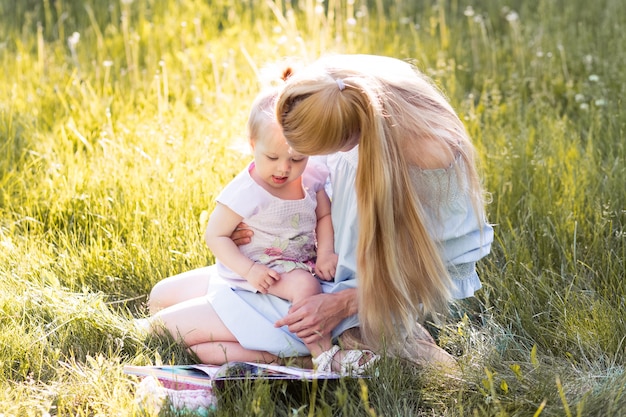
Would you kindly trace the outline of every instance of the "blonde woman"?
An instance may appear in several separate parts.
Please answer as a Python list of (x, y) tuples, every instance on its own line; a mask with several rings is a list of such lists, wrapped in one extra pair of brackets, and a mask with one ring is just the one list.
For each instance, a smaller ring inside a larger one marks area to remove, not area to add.
[[(376, 351), (382, 349), (383, 343), (390, 353), (414, 358), (420, 349), (413, 334), (424, 334), (418, 323), (426, 314), (444, 311), (450, 299), (470, 297), (481, 286), (475, 267), (476, 262), (488, 253), (493, 239), (493, 229), (485, 220), (481, 184), (475, 167), (474, 148), (460, 119), (441, 93), (427, 78), (408, 63), (390, 57), (359, 55), (334, 55), (323, 58), (289, 78), (277, 102), (277, 117), (287, 141), (295, 151), (308, 155), (327, 155), (333, 189), (332, 219), (335, 230), (335, 251), (339, 254), (336, 281), (346, 276), (356, 277), (356, 290), (348, 298), (357, 311), (361, 340)], [(315, 326), (299, 327), (302, 318), (290, 315), (279, 322), (304, 337), (318, 330)]]

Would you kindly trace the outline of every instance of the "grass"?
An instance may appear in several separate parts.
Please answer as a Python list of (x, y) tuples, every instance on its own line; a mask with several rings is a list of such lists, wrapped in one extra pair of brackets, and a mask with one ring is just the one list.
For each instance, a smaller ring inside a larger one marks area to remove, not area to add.
[(134, 402), (135, 381), (122, 373), (123, 364), (188, 363), (194, 360), (171, 339), (141, 337), (132, 329), (130, 318), (146, 315), (145, 299), (152, 285), (164, 277), (214, 262), (200, 235), (216, 194), (250, 158), (240, 153), (246, 115), (264, 65), (290, 55), (307, 61), (324, 52), (375, 53), (413, 60), (445, 90), (477, 144), (486, 189), (490, 192), (489, 219), (497, 226), (493, 253), (479, 265), (484, 287), (474, 300), (457, 304), (455, 315), (436, 331), (440, 345), (457, 355), (465, 376), (455, 382), (386, 358), (372, 379), (360, 382), (343, 380), (334, 385), (295, 387), (252, 380), (224, 391), (216, 415), (587, 416), (625, 415), (626, 280), (626, 173), (624, 136), (626, 116), (623, 106), (626, 32), (620, 1), (452, 1), (406, 2), (389, 0), (324, 2), (149, 0), (106, 2), (91, 0), (0, 0), (0, 237), (0, 413), (5, 416), (71, 415), (76, 416), (145, 415)]

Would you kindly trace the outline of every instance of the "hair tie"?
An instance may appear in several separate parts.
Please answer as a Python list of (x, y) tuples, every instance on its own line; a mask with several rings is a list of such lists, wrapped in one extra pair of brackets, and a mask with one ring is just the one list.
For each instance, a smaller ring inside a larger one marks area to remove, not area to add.
[(343, 91), (345, 88), (346, 87), (342, 79), (340, 78), (339, 78), (335, 80), (340, 91)]

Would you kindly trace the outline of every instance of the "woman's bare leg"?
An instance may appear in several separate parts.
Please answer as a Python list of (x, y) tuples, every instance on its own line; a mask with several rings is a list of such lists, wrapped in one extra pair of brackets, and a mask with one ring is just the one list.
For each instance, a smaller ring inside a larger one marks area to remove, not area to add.
[(151, 291), (148, 301), (149, 312), (152, 315), (163, 309), (194, 298), (204, 296), (207, 292), (209, 283), (210, 273), (207, 268), (199, 268), (163, 279), (156, 284)]
[(245, 349), (237, 342), (206, 342), (189, 347), (198, 357), (202, 363), (220, 365), (229, 362), (247, 362), (274, 363), (279, 361), (278, 357), (267, 352), (256, 351)]
[(174, 338), (179, 339), (192, 351), (196, 354), (202, 363), (217, 365), (233, 361), (254, 361), (270, 363), (279, 359), (274, 355), (265, 352), (249, 350), (241, 346), (235, 337), (222, 322), (206, 297), (198, 297), (174, 305), (159, 311), (151, 319), (153, 326), (163, 326)]

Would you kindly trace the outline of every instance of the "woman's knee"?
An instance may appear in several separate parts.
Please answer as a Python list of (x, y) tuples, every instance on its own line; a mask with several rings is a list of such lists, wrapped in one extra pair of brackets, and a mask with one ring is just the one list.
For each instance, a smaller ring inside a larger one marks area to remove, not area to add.
[(147, 304), (151, 315), (166, 307), (170, 306), (169, 298), (171, 295), (171, 291), (167, 291), (169, 286), (165, 280), (155, 283), (149, 294)]
[(206, 295), (210, 279), (210, 275), (202, 269), (190, 271), (166, 278), (156, 283), (152, 289), (148, 299), (148, 305), (150, 313), (153, 314), (164, 308), (198, 297)]

